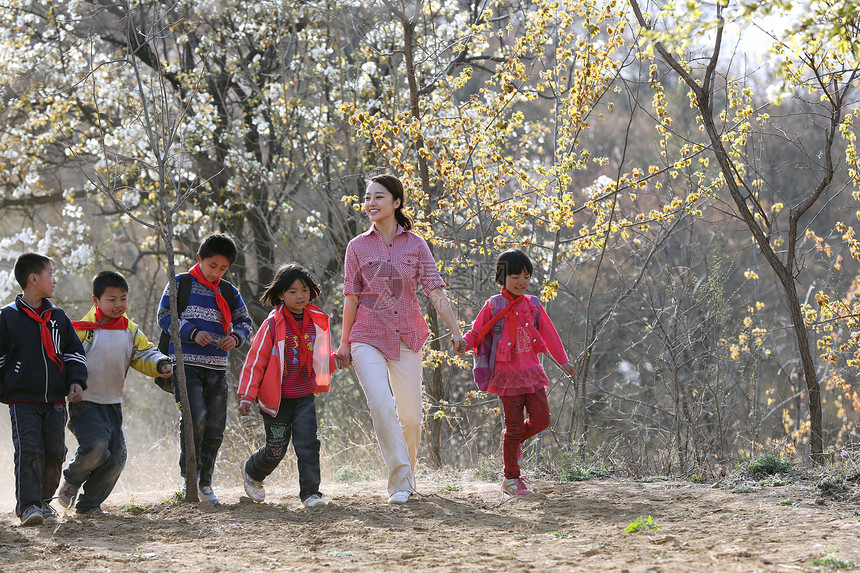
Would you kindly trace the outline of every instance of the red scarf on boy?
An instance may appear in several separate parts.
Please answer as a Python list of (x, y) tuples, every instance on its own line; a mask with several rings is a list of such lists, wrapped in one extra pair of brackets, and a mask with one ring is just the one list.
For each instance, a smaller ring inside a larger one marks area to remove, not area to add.
[(215, 294), (216, 305), (222, 316), (221, 322), (225, 334), (230, 334), (232, 331), (232, 313), (226, 300), (218, 288), (221, 278), (214, 282), (209, 282), (204, 276), (198, 263), (193, 266), (189, 271), (190, 275), (195, 278), (203, 285), (213, 290)]
[(128, 318), (123, 315), (109, 320), (105, 322), (103, 313), (97, 306), (95, 309), (95, 322), (85, 321), (71, 321), (75, 330), (95, 330), (99, 329), (112, 330), (124, 330), (128, 328)]
[[(505, 307), (493, 316), (478, 332), (475, 344), (475, 350), (477, 353), (477, 348), (497, 322), (505, 317), (512, 312), (515, 306), (524, 299), (524, 295), (514, 297), (506, 288), (502, 287), (501, 293), (508, 302)], [(517, 325), (515, 320), (507, 320), (509, 334), (509, 338), (512, 342), (516, 340), (516, 333)]]
[(310, 357), (310, 353), (305, 338), (309, 325), (313, 319), (305, 308), (302, 314), (302, 324), (300, 329), (291, 311), (285, 307), (287, 305), (282, 305), (281, 313), (299, 339), (297, 344), (299, 352), (299, 371), (306, 366), (309, 375), (311, 373), (312, 363)]
[(48, 310), (42, 317), (25, 305), (19, 306), (26, 314), (40, 325), (40, 336), (43, 347), (49, 359), (56, 363), (60, 370), (63, 371), (63, 362), (57, 355), (51, 334), (47, 324), (52, 314), (52, 310)]

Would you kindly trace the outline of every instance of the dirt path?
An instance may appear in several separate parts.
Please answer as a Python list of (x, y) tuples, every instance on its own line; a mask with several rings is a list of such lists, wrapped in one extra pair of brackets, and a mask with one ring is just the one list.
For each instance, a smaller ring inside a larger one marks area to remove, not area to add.
[[(114, 495), (105, 506), (113, 515), (99, 519), (63, 518), (56, 524), (30, 528), (19, 527), (13, 513), (0, 513), (0, 571), (145, 571), (149, 572), (196, 571), (513, 571), (823, 571), (829, 568), (812, 561), (830, 555), (845, 562), (860, 562), (860, 506), (855, 502), (817, 500), (815, 487), (807, 481), (745, 493), (732, 493), (731, 486), (714, 487), (682, 481), (644, 483), (610, 479), (575, 483), (533, 482), (539, 496), (505, 502), (495, 483), (451, 479), (435, 480), (419, 480), (423, 496), (403, 507), (386, 506), (383, 483), (323, 484), (331, 505), (321, 510), (303, 510), (291, 490), (271, 491), (268, 504), (256, 505), (241, 499), (241, 489), (219, 489), (222, 505), (171, 504), (169, 491)], [(637, 518), (650, 515), (659, 529), (625, 534), (624, 529)]]

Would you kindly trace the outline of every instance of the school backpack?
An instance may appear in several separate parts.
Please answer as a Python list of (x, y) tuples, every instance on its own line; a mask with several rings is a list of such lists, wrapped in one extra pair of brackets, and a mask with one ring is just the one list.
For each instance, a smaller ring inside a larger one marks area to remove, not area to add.
[[(481, 391), (487, 391), (494, 368), (496, 353), (505, 318), (502, 318), (494, 324), (490, 335), (486, 336), (479, 342), (475, 349), (473, 368), (473, 375), (476, 384)], [(505, 297), (499, 293), (491, 298), (494, 316), (505, 307)], [(541, 313), (539, 300), (536, 296), (527, 295), (530, 303), (537, 311), (534, 321), (535, 328), (539, 327), (539, 318)]]
[[(179, 316), (186, 310), (190, 297), (192, 282), (192, 276), (188, 272), (179, 274), (179, 282), (177, 290), (177, 312)], [(231, 311), (235, 311), (235, 293), (232, 284), (222, 278), (218, 285), (219, 290), (226, 301)], [(153, 379), (156, 385), (167, 392), (173, 393), (175, 372), (174, 375), (169, 378), (156, 377)], [(163, 354), (167, 356), (171, 339), (170, 334), (162, 330), (158, 341), (157, 348)]]

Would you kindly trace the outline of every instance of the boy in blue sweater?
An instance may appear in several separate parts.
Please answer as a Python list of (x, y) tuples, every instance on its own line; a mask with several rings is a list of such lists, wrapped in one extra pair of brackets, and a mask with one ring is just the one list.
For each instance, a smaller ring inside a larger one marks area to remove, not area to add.
[(56, 282), (53, 276), (53, 260), (39, 253), (24, 253), (17, 258), (14, 267), (14, 276), (23, 290), (12, 303), (0, 309), (0, 401), (9, 405), (13, 443), (15, 451), (16, 513), (23, 525), (39, 525), (46, 519), (54, 519), (56, 514), (50, 503), (59, 483), (65, 455), (66, 395), (70, 402), (79, 402), (87, 385), (87, 370), (84, 349), (64, 311), (50, 302)]
[[(232, 238), (223, 234), (211, 234), (202, 241), (197, 254), (198, 263), (189, 270), (188, 276), (179, 275), (175, 276), (179, 307), (185, 306), (178, 317), (187, 387), (194, 432), (199, 494), (202, 501), (218, 503), (218, 499), (212, 488), (212, 478), (216, 457), (222, 441), (226, 424), (228, 391), (226, 376), (228, 352), (248, 340), (252, 332), (252, 323), (238, 290), (222, 278), (237, 257), (237, 248)], [(159, 326), (168, 334), (171, 323), (169, 284), (163, 293), (158, 314)], [(180, 409), (180, 474), (186, 477), (184, 426), (181, 419), (187, 414)], [(191, 281), (186, 301), (182, 301), (183, 281)], [(168, 355), (175, 360), (175, 351), (172, 342), (168, 346)]]

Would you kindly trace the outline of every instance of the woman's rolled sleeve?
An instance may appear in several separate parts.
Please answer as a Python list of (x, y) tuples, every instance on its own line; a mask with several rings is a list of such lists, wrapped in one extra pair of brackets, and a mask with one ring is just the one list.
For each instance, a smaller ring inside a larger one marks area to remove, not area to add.
[(419, 278), (423, 291), (428, 297), (432, 291), (438, 288), (444, 288), (446, 285), (438, 271), (435, 260), (425, 240), (421, 239), (421, 248), (419, 252), (418, 271)]
[(344, 284), (343, 295), (359, 295), (364, 291), (364, 287), (359, 260), (351, 241), (347, 247), (346, 251), (344, 269)]

